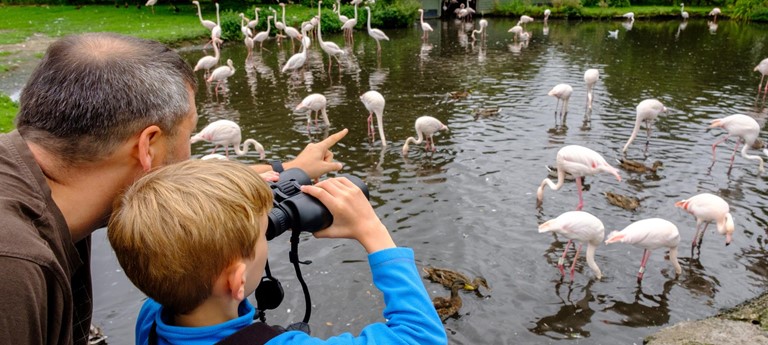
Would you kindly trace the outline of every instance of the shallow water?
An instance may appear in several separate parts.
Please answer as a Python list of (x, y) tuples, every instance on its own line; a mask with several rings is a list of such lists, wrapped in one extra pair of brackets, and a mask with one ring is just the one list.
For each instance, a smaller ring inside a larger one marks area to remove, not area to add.
[[(218, 97), (203, 83), (197, 93), (200, 130), (210, 121), (223, 118), (239, 121), (245, 135), (264, 143), (268, 158), (289, 159), (308, 143), (346, 127), (352, 131), (333, 151), (347, 173), (363, 178), (370, 188), (371, 202), (399, 245), (415, 248), (417, 264), (451, 268), (487, 278), (492, 290), (486, 300), (465, 293), (462, 317), (445, 322), (452, 344), (554, 343), (563, 339), (586, 344), (640, 344), (643, 337), (670, 323), (709, 316), (766, 290), (766, 178), (757, 173), (757, 164), (738, 156), (730, 173), (727, 168), (733, 141), (719, 148), (716, 163), (712, 166), (711, 145), (724, 131), (706, 129), (709, 120), (737, 113), (753, 116), (764, 126), (766, 115), (765, 101), (756, 95), (760, 75), (751, 69), (768, 54), (767, 26), (721, 21), (714, 33), (704, 20), (686, 23), (636, 21), (630, 31), (619, 22), (550, 22), (546, 29), (540, 21), (528, 26), (534, 37), (526, 47), (514, 43), (507, 31), (514, 22), (491, 18), (487, 41), (472, 43), (459, 22), (430, 21), (435, 30), (424, 45), (416, 28), (386, 31), (392, 41), (382, 43), (381, 57), (377, 57), (375, 41), (358, 31), (340, 70), (327, 71), (327, 58), (314, 42), (304, 73), (280, 74), (279, 70), (291, 54), (291, 44), (271, 41), (246, 64), (244, 48), (236, 41), (224, 46), (221, 59), (232, 58), (238, 70)], [(602, 220), (608, 232), (644, 218), (659, 217), (675, 222), (681, 232), (680, 257), (683, 273), (676, 278), (661, 249), (652, 253), (642, 286), (635, 277), (643, 250), (626, 244), (600, 245), (595, 258), (605, 277), (598, 281), (580, 257), (573, 282), (562, 278), (556, 266), (565, 243), (562, 238), (537, 233), (537, 225), (577, 206), (576, 185), (568, 182), (560, 191), (545, 190), (543, 207), (536, 208), (535, 191), (560, 147), (572, 143), (593, 148), (613, 164), (633, 128), (636, 105), (645, 98), (658, 98), (670, 111), (655, 122), (647, 152), (643, 130), (626, 153), (630, 159), (665, 163), (657, 177), (623, 172), (621, 183), (608, 174), (589, 178), (584, 209)], [(372, 284), (363, 249), (352, 241), (305, 238), (300, 247), (301, 258), (314, 263), (301, 267), (312, 294), (312, 335), (325, 337), (343, 332), (356, 333), (368, 323), (382, 321), (383, 299)], [(124, 278), (108, 246), (103, 230), (94, 235), (95, 322), (103, 327), (113, 345), (132, 343), (135, 316), (144, 297)], [(698, 255), (691, 256), (691, 241), (695, 228), (694, 217), (674, 207), (674, 202), (701, 192), (717, 193), (730, 203), (737, 229), (730, 247), (711, 225)], [(305, 304), (287, 256), (287, 234), (270, 242), (270, 260), (275, 275), (282, 280), (287, 296), (281, 306), (268, 314), (268, 322), (284, 324), (301, 320)], [(406, 158), (399, 153), (406, 137), (414, 135), (413, 122), (419, 115), (433, 115), (451, 128), (436, 137), (437, 152), (425, 153), (422, 145), (414, 145)], [(358, 96), (371, 89), (380, 91), (387, 101), (383, 122), (389, 147), (383, 148), (378, 134), (372, 143), (365, 130), (367, 113)], [(307, 132), (306, 117), (292, 110), (304, 97), (317, 91), (327, 96), (331, 129)], [(558, 82), (574, 86), (565, 127), (555, 127), (555, 99), (546, 94)], [(582, 73), (590, 67), (600, 70), (590, 122), (584, 122), (586, 94)], [(604, 191), (638, 196), (642, 207), (629, 212), (607, 203)], [(474, 109), (499, 108), (498, 116), (474, 119)], [(192, 66), (205, 53), (191, 48), (181, 52)], [(424, 280), (431, 296), (448, 295), (448, 290)], [(207, 154), (213, 146), (194, 144), (193, 155)], [(448, 92), (470, 90), (469, 98), (454, 100)], [(258, 162), (258, 155), (250, 152), (243, 162)], [(608, 30), (619, 29), (618, 39), (608, 38)], [(324, 37), (343, 45), (341, 35)]]

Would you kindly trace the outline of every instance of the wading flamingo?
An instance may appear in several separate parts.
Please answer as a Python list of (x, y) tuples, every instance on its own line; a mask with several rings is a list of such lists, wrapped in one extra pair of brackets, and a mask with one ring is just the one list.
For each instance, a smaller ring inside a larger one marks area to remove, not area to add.
[(634, 14), (633, 12), (628, 12), (624, 14), (623, 13), (622, 17), (627, 18), (632, 24), (635, 21)]
[(735, 148), (730, 161), (729, 172), (732, 167), (736, 153), (740, 144), (744, 144), (741, 153), (743, 158), (759, 161), (759, 173), (764, 172), (764, 163), (761, 157), (747, 154), (746, 152), (758, 138), (760, 127), (756, 120), (749, 116), (740, 114), (736, 114), (720, 119), (712, 120), (709, 128), (714, 128), (719, 127), (725, 129), (728, 133), (724, 138), (715, 142), (712, 146), (713, 160), (713, 165), (715, 160), (715, 153), (717, 145), (727, 140), (731, 135), (738, 136), (740, 140), (736, 142)]
[(592, 109), (593, 95), (593, 90), (595, 85), (599, 79), (599, 71), (596, 69), (589, 69), (585, 71), (584, 78), (587, 88), (587, 104), (589, 109)]
[(556, 164), (558, 179), (557, 184), (553, 183), (549, 178), (545, 178), (541, 183), (537, 191), (537, 203), (540, 207), (543, 201), (543, 194), (545, 185), (547, 185), (553, 190), (559, 190), (564, 184), (566, 173), (570, 174), (576, 178), (577, 188), (579, 200), (576, 210), (581, 210), (583, 206), (582, 189), (583, 177), (595, 175), (599, 173), (609, 173), (615, 176), (618, 181), (622, 181), (617, 169), (608, 164), (600, 154), (588, 148), (577, 145), (570, 145), (562, 148), (558, 151), (556, 159)]
[[(322, 23), (318, 21), (317, 30), (317, 38), (320, 45), (321, 49), (327, 53), (329, 57), (329, 68), (328, 72), (330, 73), (333, 59), (335, 57), (339, 66), (339, 71), (341, 71), (341, 63), (338, 57), (345, 55), (345, 51), (340, 48), (336, 43), (332, 42), (323, 41), (321, 31), (321, 27)], [(322, 3), (322, 1), (318, 1), (318, 17), (322, 16), (320, 6)]]
[(517, 24), (522, 26), (527, 23), (533, 22), (534, 20), (535, 19), (531, 17), (526, 15), (522, 15), (519, 20)]
[[(765, 59), (764, 59), (755, 67), (753, 71), (757, 71), (761, 73), (761, 79), (758, 88), (758, 94), (759, 94), (761, 87), (761, 86), (766, 75), (768, 75), (768, 58), (767, 58)], [(766, 82), (764, 93), (768, 93), (768, 82)]]
[(581, 211), (570, 211), (562, 214), (556, 218), (541, 224), (538, 228), (539, 233), (552, 232), (556, 233), (568, 238), (562, 257), (558, 261), (558, 267), (562, 275), (565, 276), (564, 262), (567, 252), (573, 240), (580, 241), (570, 269), (570, 277), (573, 281), (576, 263), (583, 245), (585, 242), (588, 244), (586, 256), (587, 265), (593, 270), (597, 279), (601, 279), (602, 275), (600, 270), (594, 259), (595, 252), (597, 248), (604, 239), (604, 225), (598, 218), (589, 213)]
[(148, 0), (145, 4), (145, 6), (151, 7), (152, 12), (153, 16), (155, 14), (154, 9), (155, 4), (156, 6), (157, 0)]
[(227, 66), (221, 66), (217, 68), (212, 72), (206, 82), (212, 83), (210, 82), (216, 81), (216, 85), (215, 89), (216, 95), (218, 95), (218, 91), (220, 84), (228, 78), (232, 76), (236, 71), (234, 67), (231, 59), (227, 59)]
[(358, 18), (358, 2), (353, 1), (354, 9), (354, 17), (349, 19), (342, 25), (342, 29), (345, 35), (346, 41), (353, 42), (354, 28), (357, 24)]
[(483, 19), (482, 18), (479, 22), (480, 30), (473, 30), (471, 36), (472, 40), (474, 41), (476, 40), (475, 35), (475, 33), (481, 34), (481, 39), (485, 41), (486, 35), (486, 28), (488, 24), (487, 20)]
[(718, 15), (721, 14), (721, 10), (719, 8), (715, 7), (708, 15), (710, 16), (714, 16), (714, 22), (716, 22), (717, 18)]
[(254, 30), (258, 24), (259, 20), (259, 14), (258, 14), (261, 9), (257, 7), (255, 8), (254, 9), (255, 18), (254, 20), (250, 20), (247, 25), (251, 30)]
[(280, 31), (284, 32), (285, 26), (284, 22), (281, 22), (277, 21), (278, 15), (277, 16), (277, 11), (274, 9), (270, 8), (273, 13), (274, 19), (274, 23), (275, 27), (278, 31), (277, 36), (278, 42), (279, 44), (284, 36), (280, 33)]
[(416, 130), (418, 139), (411, 137), (407, 138), (402, 149), (402, 154), (407, 156), (409, 148), (409, 144), (412, 143), (417, 145), (423, 143), (421, 142), (426, 141), (425, 150), (437, 151), (434, 142), (433, 135), (439, 131), (444, 130), (448, 131), (450, 129), (437, 119), (430, 116), (421, 116), (415, 120), (415, 130)]
[(421, 27), (423, 31), (422, 39), (427, 41), (429, 33), (433, 31), (433, 28), (427, 23), (425, 23), (423, 19), (424, 11), (423, 9), (419, 9), (420, 17), (420, 21)]
[(201, 23), (206, 29), (211, 30), (218, 25), (214, 22), (209, 20), (204, 20), (202, 17), (201, 12), (201, 8), (199, 2), (200, 1), (195, 1), (191, 2), (197, 7), (198, 12), (198, 16)]
[(259, 42), (260, 44), (260, 50), (263, 50), (263, 42), (269, 37), (269, 33), (271, 29), (270, 24), (270, 20), (274, 19), (273, 18), (272, 16), (268, 16), (267, 21), (267, 27), (266, 31), (263, 31), (258, 33), (253, 37), (253, 41), (255, 42)]
[[(692, 242), (692, 248), (698, 245), (700, 247), (701, 241), (708, 225), (712, 222), (716, 223), (718, 233), (726, 237), (725, 244), (727, 247), (731, 242), (733, 233), (735, 228), (733, 219), (729, 211), (729, 204), (724, 200), (718, 196), (708, 193), (702, 193), (689, 198), (675, 203), (675, 206), (680, 208), (695, 216), (697, 223), (696, 232)], [(703, 223), (703, 228), (700, 227)]]
[(387, 144), (384, 133), (383, 122), (383, 113), (385, 105), (385, 100), (379, 92), (375, 91), (369, 91), (360, 96), (360, 99), (369, 112), (369, 116), (367, 122), (368, 133), (375, 141), (375, 134), (373, 128), (372, 118), (374, 113), (376, 114), (379, 133), (381, 137), (383, 146), (387, 146)]
[(672, 223), (666, 220), (659, 218), (650, 218), (634, 222), (620, 231), (614, 231), (609, 234), (605, 242), (606, 244), (615, 243), (627, 243), (639, 247), (644, 248), (644, 252), (637, 278), (638, 282), (641, 282), (645, 271), (646, 264), (652, 250), (660, 248), (669, 248), (669, 260), (674, 267), (675, 273), (679, 275), (682, 271), (681, 267), (677, 260), (678, 247), (680, 239), (678, 228)]
[(389, 39), (384, 32), (378, 29), (372, 29), (371, 26), (370, 22), (371, 18), (371, 14), (370, 7), (366, 6), (365, 7), (365, 8), (368, 14), (367, 23), (367, 27), (368, 33), (371, 37), (375, 39), (377, 43), (377, 51), (379, 52), (381, 51), (380, 40), (385, 40), (389, 41)]
[(327, 101), (326, 97), (324, 95), (317, 93), (311, 94), (303, 99), (301, 103), (296, 106), (295, 110), (300, 111), (304, 109), (308, 109), (307, 116), (307, 132), (311, 131), (310, 130), (310, 125), (313, 111), (315, 114), (315, 124), (317, 127), (317, 119), (321, 113), (322, 114), (324, 126), (329, 128), (330, 124), (326, 109)]
[(573, 90), (571, 86), (567, 84), (558, 84), (549, 91), (547, 95), (557, 98), (558, 102), (556, 105), (555, 116), (556, 126), (557, 124), (557, 110), (561, 100), (562, 102), (562, 107), (560, 113), (560, 117), (564, 126), (564, 119), (567, 114), (568, 102)]
[(201, 141), (207, 141), (213, 143), (215, 146), (211, 153), (213, 155), (219, 146), (224, 146), (226, 155), (228, 157), (229, 146), (233, 146), (236, 154), (240, 156), (246, 154), (249, 150), (249, 145), (253, 145), (256, 150), (260, 153), (260, 159), (265, 159), (265, 154), (263, 146), (254, 139), (247, 139), (242, 144), (242, 150), (240, 146), (242, 138), (240, 126), (235, 122), (228, 120), (218, 120), (209, 124), (201, 131), (190, 139), (191, 144)]
[(339, 19), (342, 24), (342, 25), (348, 21), (350, 19), (349, 18), (341, 14), (341, 7), (340, 0), (336, 0), (336, 2), (333, 6), (333, 9), (334, 13), (337, 13)]
[(305, 63), (307, 59), (307, 49), (309, 45), (308, 41), (309, 40), (308, 36), (306, 41), (302, 38), (302, 51), (291, 56), (282, 69), (283, 74), (284, 73), (290, 70), (295, 70), (301, 68)]
[(213, 44), (214, 52), (214, 56), (205, 56), (199, 59), (193, 70), (195, 72), (199, 70), (205, 70), (204, 77), (206, 82), (210, 72), (210, 69), (217, 65), (220, 58), (220, 53), (218, 45), (222, 42), (219, 40), (215, 40), (217, 41)]
[(544, 14), (544, 18), (543, 20), (545, 24), (546, 22), (547, 24), (548, 18), (551, 14), (551, 10), (549, 9), (545, 9)]
[(629, 139), (621, 151), (625, 153), (627, 149), (636, 137), (640, 127), (641, 123), (645, 122), (647, 137), (646, 146), (646, 150), (649, 144), (650, 136), (652, 129), (651, 124), (658, 116), (662, 112), (666, 113), (667, 109), (661, 102), (655, 99), (646, 99), (639, 103), (636, 108), (636, 119), (634, 127)]
[(523, 30), (522, 26), (519, 25), (519, 23), (508, 30), (508, 32), (510, 32), (514, 34), (513, 38), (516, 42), (521, 34), (522, 34)]
[(684, 10), (684, 3), (682, 3), (680, 4), (681, 8), (681, 16), (684, 21), (689, 19), (689, 13), (685, 11)]
[(221, 28), (220, 23), (219, 4), (215, 2), (217, 20), (216, 24), (211, 30), (211, 34), (212, 40), (206, 43), (206, 45), (202, 48), (205, 49), (208, 44), (212, 44), (215, 40), (221, 40), (222, 29)]
[(292, 27), (287, 25), (285, 18), (285, 8), (286, 4), (285, 3), (281, 3), (279, 4), (282, 8), (282, 21), (285, 27), (283, 29), (286, 35), (290, 37), (291, 39), (292, 45), (293, 43), (293, 39), (297, 39), (301, 42), (303, 36), (300, 34), (298, 30)]

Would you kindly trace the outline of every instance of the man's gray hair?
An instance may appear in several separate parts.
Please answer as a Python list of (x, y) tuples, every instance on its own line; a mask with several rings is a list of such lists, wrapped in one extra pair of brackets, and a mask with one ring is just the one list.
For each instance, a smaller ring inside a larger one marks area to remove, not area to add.
[(25, 139), (41, 146), (58, 157), (66, 165), (99, 160), (112, 153), (119, 146), (148, 126), (156, 125), (170, 136), (175, 135), (180, 123), (190, 111), (189, 92), (197, 89), (197, 81), (190, 67), (178, 54), (161, 43), (112, 33), (91, 33), (65, 37), (51, 44), (41, 62), (31, 75), (20, 97), (20, 110), (15, 124)]

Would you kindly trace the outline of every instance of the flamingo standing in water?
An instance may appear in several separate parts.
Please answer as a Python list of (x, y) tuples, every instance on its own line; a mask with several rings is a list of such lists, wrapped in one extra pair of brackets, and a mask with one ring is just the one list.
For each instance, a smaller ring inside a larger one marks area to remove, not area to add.
[(537, 191), (537, 204), (541, 205), (543, 198), (544, 186), (547, 185), (553, 190), (558, 190), (563, 186), (566, 174), (571, 174), (576, 179), (579, 202), (577, 206), (577, 210), (581, 210), (583, 206), (582, 189), (583, 176), (591, 176), (602, 172), (614, 175), (618, 181), (622, 181), (617, 169), (608, 164), (600, 154), (588, 148), (577, 145), (569, 145), (560, 149), (557, 154), (556, 163), (558, 178), (557, 185), (548, 178), (546, 178), (542, 181)]
[(336, 0), (336, 2), (337, 3), (333, 4), (333, 12), (337, 14), (340, 21), (342, 25), (348, 21), (350, 19), (349, 18), (341, 14), (341, 7), (340, 0)]
[(303, 37), (299, 32), (298, 30), (292, 27), (287, 25), (285, 18), (285, 8), (286, 4), (285, 3), (281, 3), (279, 4), (282, 8), (282, 22), (284, 25), (283, 31), (284, 31), (286, 35), (290, 37), (291, 39), (292, 45), (293, 43), (293, 39), (298, 39), (301, 43)]
[(429, 33), (433, 31), (433, 28), (427, 23), (425, 23), (423, 19), (424, 11), (423, 9), (419, 9), (420, 17), (420, 22), (423, 32), (422, 39), (427, 41)]
[(326, 110), (327, 100), (325, 96), (316, 92), (315, 94), (311, 94), (303, 99), (301, 103), (296, 106), (295, 110), (299, 111), (303, 109), (308, 109), (307, 118), (307, 132), (309, 132), (310, 125), (313, 111), (315, 114), (315, 124), (317, 127), (317, 119), (322, 112), (322, 115), (325, 127), (331, 126), (330, 124)]
[(564, 262), (568, 249), (574, 239), (580, 242), (573, 260), (570, 270), (570, 277), (573, 281), (576, 263), (584, 242), (588, 244), (586, 256), (587, 265), (593, 270), (597, 279), (601, 279), (602, 275), (600, 270), (594, 259), (595, 252), (597, 248), (604, 239), (604, 225), (598, 218), (589, 213), (581, 211), (570, 211), (562, 214), (556, 218), (541, 224), (538, 228), (539, 233), (550, 232), (557, 233), (569, 239), (562, 255), (558, 262), (558, 267), (562, 275), (565, 276), (564, 266)]
[(556, 105), (555, 118), (557, 125), (557, 109), (561, 101), (563, 102), (560, 114), (562, 121), (560, 122), (564, 122), (565, 117), (567, 114), (568, 101), (573, 91), (573, 89), (570, 85), (566, 84), (558, 84), (549, 91), (548, 94), (550, 96), (556, 97), (558, 101)]
[(661, 102), (655, 99), (646, 99), (639, 103), (636, 108), (636, 119), (634, 127), (629, 139), (621, 151), (625, 153), (627, 149), (636, 137), (642, 122), (645, 122), (647, 135), (646, 148), (648, 147), (652, 128), (651, 125), (661, 112), (667, 113), (667, 109)]
[(241, 127), (236, 123), (229, 120), (218, 120), (209, 124), (201, 131), (190, 139), (191, 144), (201, 141), (207, 141), (213, 143), (215, 146), (211, 153), (212, 155), (220, 145), (225, 147), (226, 158), (228, 155), (229, 146), (233, 146), (236, 154), (240, 156), (246, 154), (249, 150), (249, 145), (253, 145), (256, 150), (260, 153), (260, 159), (265, 159), (265, 152), (263, 146), (254, 139), (248, 139), (243, 142), (241, 147)]
[(585, 71), (584, 78), (587, 88), (587, 104), (589, 109), (592, 109), (593, 93), (593, 89), (595, 85), (599, 79), (599, 71), (596, 69), (589, 69)]
[(214, 51), (214, 56), (205, 56), (199, 59), (193, 70), (195, 72), (199, 70), (205, 70), (204, 77), (206, 80), (206, 82), (209, 75), (210, 69), (217, 65), (220, 58), (220, 52), (218, 46), (221, 42), (220, 40), (216, 40), (213, 45)]
[(375, 134), (373, 128), (372, 118), (374, 113), (376, 114), (377, 118), (378, 130), (381, 137), (383, 146), (387, 146), (387, 144), (384, 133), (383, 124), (383, 113), (385, 105), (385, 100), (379, 92), (375, 91), (369, 91), (360, 96), (360, 99), (369, 112), (369, 116), (367, 122), (368, 134), (375, 139)]
[(430, 116), (421, 116), (415, 120), (415, 128), (417, 133), (418, 139), (411, 137), (407, 138), (403, 147), (402, 150), (403, 155), (407, 155), (410, 143), (416, 144), (420, 144), (424, 141), (426, 141), (425, 150), (429, 150), (436, 151), (434, 143), (433, 135), (442, 130), (448, 131), (450, 129), (437, 119)]
[(254, 9), (255, 19), (253, 20), (248, 21), (247, 26), (252, 30), (254, 30), (258, 24), (259, 20), (259, 12), (261, 9), (257, 7), (255, 8)]
[(202, 17), (201, 12), (201, 8), (199, 2), (200, 1), (193, 1), (192, 3), (197, 6), (199, 20), (204, 27), (209, 30), (213, 30), (217, 25), (215, 22), (208, 20), (204, 20)]
[[(765, 58), (755, 67), (753, 71), (758, 71), (762, 74), (761, 79), (758, 88), (758, 92), (759, 94), (764, 79), (767, 74), (768, 76), (768, 58)], [(768, 93), (768, 82), (766, 82), (764, 93)]]
[(635, 21), (634, 14), (633, 12), (628, 12), (624, 14), (623, 13), (622, 17), (627, 18), (632, 24)]
[(206, 43), (206, 44), (203, 48), (203, 49), (214, 42), (214, 40), (220, 40), (221, 38), (222, 30), (220, 24), (219, 4), (215, 2), (217, 20), (216, 24), (211, 30), (211, 34), (212, 40)]
[(681, 16), (684, 21), (688, 20), (689, 16), (689, 13), (685, 11), (684, 10), (684, 3), (682, 3), (680, 4), (681, 8)]
[[(329, 57), (329, 69), (328, 71), (330, 74), (332, 63), (333, 58), (336, 58), (339, 66), (339, 71), (341, 71), (341, 63), (338, 57), (345, 55), (345, 51), (340, 48), (337, 44), (333, 42), (323, 41), (321, 31), (321, 27), (322, 23), (318, 21), (317, 28), (317, 38), (320, 45), (321, 49), (327, 53)], [(318, 1), (318, 17), (322, 16), (321, 15), (321, 10), (320, 6), (322, 3), (322, 1)]]
[(732, 167), (736, 153), (740, 144), (743, 143), (744, 145), (741, 151), (742, 157), (752, 160), (757, 160), (759, 163), (759, 173), (764, 172), (764, 163), (761, 157), (754, 155), (750, 155), (746, 153), (747, 149), (757, 140), (759, 133), (760, 127), (756, 120), (749, 116), (740, 114), (736, 114), (720, 119), (712, 120), (709, 128), (714, 128), (719, 127), (725, 129), (728, 133), (723, 139), (719, 140), (712, 145), (713, 161), (713, 165), (715, 160), (715, 151), (717, 145), (727, 140), (731, 135), (738, 136), (740, 140), (736, 143), (730, 163), (729, 172)]
[[(696, 233), (693, 239), (692, 246), (700, 245), (707, 227), (712, 222), (716, 222), (718, 232), (722, 235), (726, 235), (726, 246), (731, 243), (733, 233), (735, 228), (733, 219), (729, 211), (729, 204), (724, 200), (718, 196), (708, 193), (702, 193), (689, 198), (675, 203), (675, 206), (680, 208), (695, 216), (697, 223)], [(702, 223), (705, 225), (701, 228)]]
[(551, 10), (549, 9), (545, 9), (544, 14), (544, 18), (543, 20), (545, 24), (547, 23), (548, 19), (548, 18), (551, 14)]
[(302, 37), (302, 50), (298, 53), (291, 56), (282, 69), (283, 74), (284, 73), (290, 70), (295, 70), (302, 67), (305, 63), (307, 59), (307, 49), (309, 45), (309, 38), (305, 36), (306, 40)]
[(232, 76), (236, 71), (234, 67), (231, 59), (227, 59), (227, 66), (222, 66), (217, 68), (212, 72), (206, 82), (212, 83), (210, 82), (217, 81), (215, 89), (216, 95), (218, 95), (218, 91), (220, 84), (228, 78)]
[(488, 24), (487, 20), (483, 19), (482, 18), (479, 22), (480, 30), (473, 30), (471, 36), (473, 41), (477, 40), (475, 39), (475, 33), (477, 33), (481, 34), (481, 39), (485, 41), (486, 33), (486, 28)]
[(278, 31), (284, 31), (286, 25), (282, 22), (277, 21), (278, 15), (277, 16), (277, 11), (274, 9), (270, 8), (273, 13), (274, 19), (274, 23), (276, 30), (278, 30), (277, 36), (278, 42), (279, 44), (284, 36)]
[(681, 266), (677, 261), (677, 255), (680, 238), (678, 228), (672, 223), (666, 220), (659, 218), (651, 218), (635, 222), (620, 231), (614, 231), (609, 234), (605, 242), (606, 244), (615, 243), (627, 243), (639, 247), (644, 248), (644, 252), (639, 271), (637, 276), (638, 282), (642, 281), (647, 261), (652, 250), (660, 248), (669, 248), (669, 259), (678, 275), (682, 272)]
[(720, 13), (721, 15), (721, 10), (719, 8), (715, 7), (708, 15), (710, 16), (714, 16), (714, 21), (716, 24), (717, 17)]
[(378, 29), (372, 29), (371, 26), (370, 22), (371, 18), (371, 14), (370, 7), (366, 6), (365, 7), (365, 8), (368, 14), (367, 23), (367, 27), (368, 33), (371, 37), (375, 39), (377, 43), (377, 51), (379, 52), (381, 51), (380, 40), (386, 40), (388, 41), (389, 39), (384, 32)]
[(349, 19), (342, 25), (342, 29), (345, 35), (346, 41), (351, 42), (353, 41), (354, 28), (357, 24), (358, 18), (358, 6), (359, 2), (353, 0), (354, 10), (354, 17)]
[(269, 37), (270, 29), (271, 31), (270, 22), (273, 18), (273, 16), (268, 16), (267, 21), (267, 27), (266, 31), (263, 31), (258, 33), (253, 37), (252, 41), (261, 43), (260, 44), (260, 50), (263, 50), (263, 42)]

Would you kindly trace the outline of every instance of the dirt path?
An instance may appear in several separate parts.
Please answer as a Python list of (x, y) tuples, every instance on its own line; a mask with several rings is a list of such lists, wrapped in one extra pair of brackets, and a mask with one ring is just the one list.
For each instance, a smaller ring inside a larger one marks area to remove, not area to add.
[(40, 34), (35, 34), (26, 41), (18, 44), (0, 45), (0, 66), (6, 66), (10, 70), (6, 71), (0, 70), (0, 92), (11, 96), (15, 101), (21, 89), (34, 68), (39, 62), (48, 45), (56, 39)]

